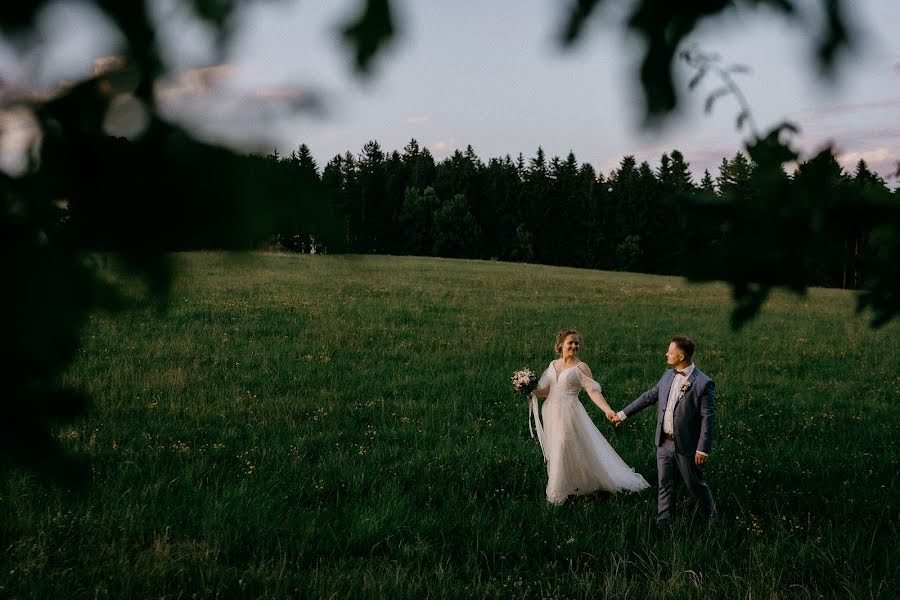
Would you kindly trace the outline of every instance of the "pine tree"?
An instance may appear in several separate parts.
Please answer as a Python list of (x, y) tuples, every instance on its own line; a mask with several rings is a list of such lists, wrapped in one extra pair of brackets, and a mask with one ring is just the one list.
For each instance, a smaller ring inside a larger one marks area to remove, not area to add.
[(342, 168), (342, 207), (347, 220), (347, 243), (349, 251), (358, 253), (364, 251), (365, 243), (364, 218), (365, 208), (360, 183), (360, 175), (358, 163), (355, 157), (351, 152), (347, 151), (341, 164)]
[(469, 203), (463, 194), (455, 194), (451, 200), (441, 203), (434, 213), (433, 222), (434, 254), (443, 257), (472, 257), (477, 255), (477, 248), (481, 235), (480, 229), (471, 211)]
[(717, 187), (721, 195), (744, 199), (752, 198), (753, 192), (751, 181), (753, 170), (753, 165), (742, 152), (737, 152), (731, 162), (724, 158), (720, 167), (720, 173), (716, 180)]
[(676, 149), (671, 151), (671, 162), (667, 178), (660, 177), (661, 182), (665, 188), (669, 189), (678, 194), (685, 194), (694, 190), (695, 188), (690, 170), (690, 165), (685, 160), (683, 154)]
[[(582, 267), (593, 267), (596, 263), (595, 249), (598, 237), (602, 237), (603, 232), (599, 230), (596, 221), (596, 212), (595, 192), (598, 180), (598, 175), (592, 165), (583, 162), (577, 169), (575, 176), (576, 182), (574, 205), (574, 213), (577, 219), (574, 234), (576, 243), (574, 249), (573, 264)], [(574, 161), (574, 154), (570, 153), (571, 157)]]
[(552, 206), (549, 202), (550, 179), (546, 156), (542, 148), (538, 147), (535, 157), (531, 159), (524, 174), (523, 191), (523, 204), (525, 208), (525, 228), (533, 237), (534, 259), (538, 262), (543, 263), (549, 261), (548, 242), (550, 236), (558, 235), (557, 231), (547, 229), (546, 225), (552, 217)]
[(557, 157), (551, 159), (549, 170), (549, 188), (547, 194), (546, 203), (552, 212), (553, 221), (557, 227), (545, 240), (545, 260), (554, 264), (573, 264), (577, 249), (585, 239), (583, 216), (579, 209), (579, 190), (578, 163), (574, 154), (571, 150), (564, 162)]
[[(639, 213), (636, 197), (638, 193), (637, 186), (638, 175), (636, 159), (631, 154), (623, 157), (618, 168), (611, 172), (608, 181), (608, 194), (605, 199), (605, 215), (604, 222), (606, 227), (610, 232), (610, 251), (627, 236), (639, 233), (644, 224), (645, 215)], [(608, 265), (612, 266), (614, 262), (611, 256)]]
[(408, 186), (424, 189), (428, 187), (433, 187), (435, 176), (435, 164), (434, 159), (430, 152), (427, 148), (420, 148), (419, 144), (416, 139), (411, 139), (409, 143), (404, 147), (401, 157), (406, 173)]
[(284, 174), (293, 180), (286, 187), (296, 191), (296, 197), (290, 198), (290, 202), (298, 205), (289, 209), (286, 214), (287, 220), (282, 230), (290, 241), (288, 246), (297, 251), (307, 252), (320, 251), (333, 227), (334, 217), (321, 184), (317, 164), (307, 144), (301, 144), (297, 150), (293, 152), (287, 160), (288, 169)]
[(486, 203), (493, 207), (496, 221), (493, 229), (485, 228), (483, 234), (488, 257), (494, 257), (515, 260), (514, 249), (517, 243), (516, 230), (524, 221), (524, 212), (521, 200), (522, 184), (516, 164), (508, 154), (504, 159), (490, 159), (485, 169), (484, 184)]
[(700, 185), (700, 189), (705, 192), (711, 194), (716, 194), (715, 184), (710, 174), (708, 169), (705, 169), (703, 178), (701, 180)]
[(404, 251), (413, 255), (425, 256), (432, 254), (434, 246), (433, 229), (434, 213), (439, 207), (440, 203), (436, 196), (434, 188), (429, 187), (424, 190), (424, 195), (418, 188), (412, 187), (405, 190), (404, 199), (398, 218), (405, 243)]
[(649, 203), (647, 235), (644, 236), (645, 257), (642, 266), (649, 272), (665, 274), (675, 274), (680, 273), (682, 261), (687, 251), (685, 244), (685, 234), (687, 227), (686, 203), (694, 189), (691, 173), (682, 153), (675, 148), (669, 155), (665, 153), (661, 156), (660, 167), (656, 172), (657, 182), (648, 182), (644, 185), (655, 186), (659, 191), (658, 195), (653, 195)]
[(671, 165), (672, 161), (667, 153), (664, 152), (661, 156), (660, 161), (660, 166), (657, 172), (657, 176), (660, 182), (665, 186), (669, 186), (671, 182), (670, 182), (672, 166)]
[(404, 200), (405, 190), (409, 187), (410, 173), (404, 158), (397, 151), (393, 151), (385, 162), (385, 194), (382, 206), (379, 211), (379, 247), (378, 252), (391, 254), (403, 251), (404, 244), (398, 219)]
[(345, 252), (348, 247), (349, 225), (346, 207), (347, 200), (344, 189), (344, 158), (340, 155), (336, 155), (328, 162), (323, 170), (321, 179), (324, 196), (335, 219), (336, 231), (333, 238), (329, 243), (328, 252), (333, 253)]
[(390, 225), (391, 213), (387, 200), (385, 155), (377, 141), (372, 140), (364, 145), (359, 162), (359, 178), (360, 196), (359, 205), (360, 211), (358, 217), (361, 228), (359, 238), (360, 244), (358, 251), (366, 253), (374, 253), (379, 251), (384, 238)]
[(633, 205), (638, 222), (636, 230), (627, 242), (629, 247), (637, 250), (628, 252), (628, 266), (624, 267), (620, 264), (621, 268), (643, 272), (664, 272), (666, 268), (671, 268), (671, 248), (663, 245), (668, 239), (672, 225), (669, 208), (669, 200), (661, 189), (660, 183), (648, 162), (643, 161), (638, 169)]
[(584, 241), (580, 249), (581, 255), (580, 265), (592, 268), (605, 268), (604, 257), (610, 253), (606, 250), (608, 234), (604, 223), (605, 213), (605, 199), (609, 196), (606, 179), (602, 173), (597, 171), (588, 163), (583, 163), (580, 170), (580, 194), (583, 203)]

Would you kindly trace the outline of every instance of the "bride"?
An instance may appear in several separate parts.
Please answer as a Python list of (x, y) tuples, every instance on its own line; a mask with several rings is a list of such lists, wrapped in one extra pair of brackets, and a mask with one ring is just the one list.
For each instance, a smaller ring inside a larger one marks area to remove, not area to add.
[[(624, 462), (596, 427), (579, 400), (578, 395), (583, 386), (590, 398), (611, 420), (615, 414), (601, 393), (601, 386), (593, 379), (590, 368), (577, 357), (582, 337), (575, 329), (563, 329), (557, 336), (555, 348), (559, 358), (551, 362), (540, 378), (536, 389), (532, 396), (531, 405), (539, 440), (547, 466), (548, 480), (546, 491), (547, 501), (553, 504), (562, 504), (568, 496), (588, 494), (597, 491), (639, 491), (649, 487), (647, 481)], [(537, 401), (536, 397), (546, 397), (541, 410), (543, 425), (538, 417)]]

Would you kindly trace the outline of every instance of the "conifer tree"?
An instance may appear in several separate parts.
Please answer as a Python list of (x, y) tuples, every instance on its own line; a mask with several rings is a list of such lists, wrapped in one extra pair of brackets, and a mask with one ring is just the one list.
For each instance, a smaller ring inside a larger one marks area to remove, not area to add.
[(731, 161), (723, 158), (720, 168), (720, 173), (716, 180), (717, 187), (720, 194), (726, 196), (730, 195), (746, 199), (752, 197), (753, 193), (751, 182), (753, 171), (753, 165), (742, 152), (738, 151)]
[(434, 247), (433, 231), (434, 215), (440, 204), (433, 188), (426, 188), (423, 194), (418, 188), (410, 187), (405, 190), (404, 199), (398, 218), (404, 243), (403, 251), (409, 254), (421, 256), (431, 255)]
[(448, 201), (442, 202), (434, 212), (433, 221), (434, 255), (448, 257), (473, 257), (477, 255), (477, 246), (481, 236), (481, 231), (471, 211), (469, 203), (463, 194), (456, 194)]
[(360, 193), (357, 218), (360, 225), (359, 239), (360, 243), (358, 250), (367, 253), (378, 252), (389, 227), (390, 219), (389, 206), (387, 202), (385, 155), (377, 141), (372, 140), (366, 143), (363, 148), (358, 165)]
[(701, 180), (700, 185), (700, 189), (704, 192), (711, 194), (716, 194), (715, 184), (708, 169), (704, 169), (704, 174)]

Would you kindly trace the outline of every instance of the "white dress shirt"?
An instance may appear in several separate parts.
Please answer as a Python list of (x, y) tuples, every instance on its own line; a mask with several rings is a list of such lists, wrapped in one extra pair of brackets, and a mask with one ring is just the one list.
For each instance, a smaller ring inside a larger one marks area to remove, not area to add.
[(680, 373), (675, 374), (672, 385), (670, 389), (663, 421), (663, 432), (670, 435), (674, 434), (674, 428), (673, 417), (675, 404), (682, 393), (681, 390), (682, 385), (686, 382), (692, 373), (695, 367), (693, 363)]

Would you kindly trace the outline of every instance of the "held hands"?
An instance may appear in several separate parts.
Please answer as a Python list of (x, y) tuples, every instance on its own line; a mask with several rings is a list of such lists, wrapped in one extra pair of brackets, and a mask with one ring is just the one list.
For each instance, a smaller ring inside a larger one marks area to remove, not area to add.
[(607, 419), (612, 423), (616, 425), (616, 427), (620, 426), (621, 421), (615, 411), (610, 410), (606, 412)]

